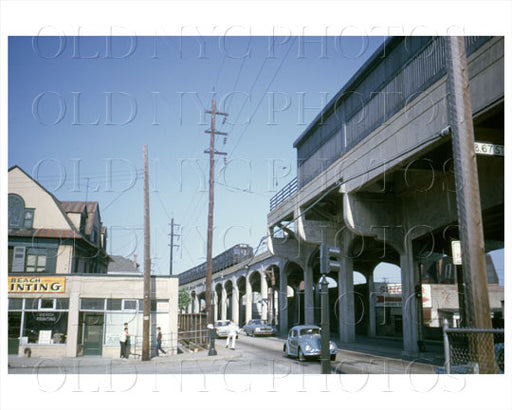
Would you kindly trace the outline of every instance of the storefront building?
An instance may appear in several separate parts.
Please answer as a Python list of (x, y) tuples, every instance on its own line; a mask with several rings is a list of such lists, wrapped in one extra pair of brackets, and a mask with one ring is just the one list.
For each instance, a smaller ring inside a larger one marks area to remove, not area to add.
[[(106, 253), (107, 231), (102, 224), (98, 202), (69, 201), (61, 202), (20, 168), (16, 166), (9, 169), (8, 264), (8, 354), (28, 355), (35, 357), (72, 357), (84, 355), (98, 355), (115, 358), (120, 356), (119, 335), (127, 322), (130, 335), (130, 350), (133, 355), (140, 355), (142, 342), (143, 298), (143, 275), (138, 271), (136, 261), (132, 271), (118, 273), (116, 268), (111, 268), (117, 261)], [(176, 353), (177, 334), (178, 278), (153, 276), (151, 282), (150, 345), (156, 345), (156, 327), (160, 326), (163, 334), (163, 347), (171, 353)], [(109, 275), (109, 269), (117, 272)]]
[[(8, 308), (9, 330), (9, 354), (28, 355), (35, 357), (73, 357), (85, 355), (98, 355), (111, 358), (118, 358), (120, 353), (119, 336), (124, 327), (124, 323), (128, 323), (130, 338), (130, 354), (140, 357), (142, 342), (143, 301), (143, 276), (128, 276), (84, 275), (74, 274), (54, 276), (9, 275), (9, 301)], [(178, 283), (176, 278), (153, 276), (152, 281), (152, 297), (150, 321), (150, 344), (153, 352), (156, 342), (156, 327), (161, 327), (163, 335), (163, 348), (171, 353), (176, 353)]]

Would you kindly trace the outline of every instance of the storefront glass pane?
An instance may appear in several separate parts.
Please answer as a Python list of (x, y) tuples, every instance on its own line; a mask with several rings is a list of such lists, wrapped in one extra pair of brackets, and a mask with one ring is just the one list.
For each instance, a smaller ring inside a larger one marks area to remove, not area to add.
[(52, 344), (66, 343), (68, 316), (68, 312), (48, 311), (44, 312), (26, 312), (24, 320), (23, 341), (29, 343)]
[(60, 310), (68, 310), (69, 308), (69, 299), (67, 298), (58, 298), (56, 308)]
[[(8, 354), (17, 354), (18, 352), (19, 340), (20, 336), (21, 320), (22, 312), (8, 312)], [(21, 299), (9, 299), (12, 300), (23, 300)]]
[(110, 346), (119, 346), (119, 335), (124, 327), (124, 323), (128, 323), (128, 328), (129, 334), (133, 335), (133, 339), (134, 341), (139, 330), (137, 316), (142, 316), (136, 312), (130, 313), (113, 312), (111, 313), (107, 312), (105, 315), (105, 337), (104, 344)]
[(122, 299), (107, 299), (107, 310), (118, 310), (116, 311), (122, 310)]
[(40, 305), (41, 309), (54, 309), (54, 303), (55, 303), (53, 298), (51, 299), (47, 299), (43, 298), (42, 300), (41, 298), (41, 303)]
[(82, 298), (81, 301), (81, 309), (84, 310), (98, 310), (103, 311), (105, 308), (105, 303), (103, 298)]
[(9, 298), (9, 303), (8, 308), (10, 311), (15, 310), (21, 310), (23, 305), (23, 299), (21, 298)]
[(124, 310), (136, 310), (137, 308), (137, 300), (124, 300)]

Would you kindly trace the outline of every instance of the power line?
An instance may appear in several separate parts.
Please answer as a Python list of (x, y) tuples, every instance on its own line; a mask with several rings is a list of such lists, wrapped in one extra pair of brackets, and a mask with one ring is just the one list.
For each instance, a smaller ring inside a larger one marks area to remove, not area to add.
[[(251, 116), (250, 119), (255, 115), (265, 97), (265, 96), (273, 82), (277, 76), (288, 56), (294, 44), (295, 38), (291, 41), (291, 44), (282, 60), (281, 61), (277, 69), (272, 78), (268, 84), (263, 94)], [(250, 123), (249, 121), (238, 138), (236, 143), (234, 147), (231, 151), (231, 156), (238, 146)], [(268, 59), (268, 57), (265, 58)]]

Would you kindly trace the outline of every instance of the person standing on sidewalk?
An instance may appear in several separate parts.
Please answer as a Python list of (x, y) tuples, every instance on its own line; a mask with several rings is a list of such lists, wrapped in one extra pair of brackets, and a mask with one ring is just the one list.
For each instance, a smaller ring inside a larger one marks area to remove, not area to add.
[(162, 337), (161, 328), (159, 327), (157, 327), (157, 345), (156, 354), (157, 358), (159, 355), (159, 351), (162, 351), (165, 355), (166, 353), (167, 352), (163, 350), (162, 345)]
[(232, 321), (231, 320), (228, 329), (228, 336), (226, 340), (226, 344), (225, 347), (227, 348), (229, 347), (229, 343), (231, 340), (231, 349), (234, 350), (235, 348), (236, 339), (239, 331), (239, 327)]
[(126, 328), (123, 328), (119, 335), (120, 349), (120, 358), (126, 358), (126, 347), (127, 335)]
[(126, 334), (125, 353), (125, 358), (127, 359), (129, 358), (130, 350), (130, 336), (128, 328), (128, 324), (126, 321), (124, 324), (124, 330)]

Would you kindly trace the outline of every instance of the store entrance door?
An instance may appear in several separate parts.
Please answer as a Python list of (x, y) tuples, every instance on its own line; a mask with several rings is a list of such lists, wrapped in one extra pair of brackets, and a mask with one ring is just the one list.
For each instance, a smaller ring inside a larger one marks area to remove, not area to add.
[(99, 313), (85, 313), (83, 321), (84, 330), (84, 355), (102, 355), (103, 335), (103, 331), (104, 315)]

